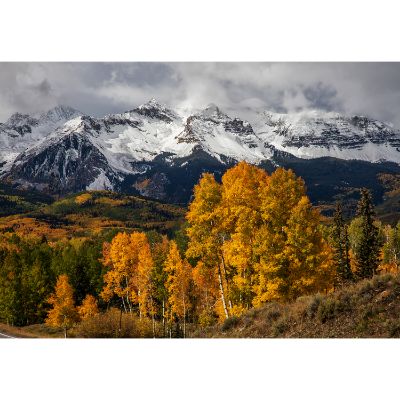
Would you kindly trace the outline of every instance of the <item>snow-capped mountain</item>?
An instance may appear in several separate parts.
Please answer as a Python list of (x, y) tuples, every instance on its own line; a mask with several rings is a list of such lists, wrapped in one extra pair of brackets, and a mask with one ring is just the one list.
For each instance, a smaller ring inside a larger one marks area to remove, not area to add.
[(255, 112), (250, 121), (228, 115), (213, 104), (202, 110), (173, 110), (153, 100), (126, 112), (108, 115), (103, 118), (94, 118), (68, 107), (61, 106), (39, 115), (14, 114), (10, 119), (0, 126), (0, 155), (2, 179), (24, 187), (34, 188), (52, 193), (66, 193), (89, 189), (108, 189), (140, 192), (144, 195), (178, 201), (189, 198), (193, 185), (204, 171), (220, 173), (237, 161), (242, 160), (272, 168), (290, 159), (313, 159), (323, 157), (333, 157), (344, 160), (361, 160), (373, 163), (393, 162), (400, 165), (400, 132), (387, 124), (361, 116), (348, 117), (335, 113), (312, 111), (293, 114), (279, 114), (268, 112)]
[[(53, 125), (53, 129), (48, 129), (49, 123), (44, 124), (28, 116), (13, 117), (13, 126), (8, 120), (7, 125), (16, 131), (17, 123), (28, 128), (22, 136), (25, 140), (20, 144), (27, 148), (13, 157), (4, 169), (6, 176), (26, 185), (33, 184), (40, 187), (49, 183), (59, 191), (78, 190), (87, 188), (100, 189), (112, 189), (128, 175), (142, 173), (146, 166), (136, 164), (154, 161), (157, 157), (163, 157), (166, 163), (170, 164), (201, 151), (223, 164), (243, 159), (256, 163), (271, 157), (271, 149), (262, 142), (253, 131), (250, 124), (237, 118), (233, 119), (223, 113), (214, 105), (188, 116), (168, 109), (154, 100), (125, 113), (109, 115), (103, 118), (94, 118), (71, 112), (71, 119), (58, 126)], [(52, 110), (45, 115), (59, 115)], [(54, 124), (59, 122), (62, 118), (54, 118)], [(83, 167), (85, 174), (79, 173)], [(76, 186), (77, 179), (81, 184)]]
[(278, 150), (282, 150), (300, 158), (333, 157), (346, 160), (362, 160), (371, 162), (390, 161), (400, 164), (400, 131), (382, 122), (362, 116), (355, 116), (349, 117), (336, 113), (313, 110), (291, 114), (280, 114), (268, 112), (260, 113), (254, 125), (259, 136), (263, 141), (273, 146)]
[(36, 115), (30, 115), (18, 113), (13, 114), (5, 123), (0, 124), (0, 165), (2, 165), (2, 171), (7, 170), (18, 155), (34, 146), (39, 142), (45, 139), (46, 137), (68, 121), (83, 114), (73, 108), (64, 106), (58, 106), (44, 113)]

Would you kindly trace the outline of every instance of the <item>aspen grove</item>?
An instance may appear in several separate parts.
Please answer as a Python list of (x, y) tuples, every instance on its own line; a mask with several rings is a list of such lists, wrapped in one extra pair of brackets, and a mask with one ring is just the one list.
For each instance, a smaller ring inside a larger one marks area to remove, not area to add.
[(132, 318), (149, 323), (153, 336), (186, 337), (190, 326), (208, 326), (242, 314), (250, 309), (272, 301), (283, 303), (291, 302), (301, 296), (333, 291), (338, 287), (372, 275), (382, 270), (396, 270), (400, 252), (399, 228), (384, 227), (375, 219), (371, 195), (366, 189), (362, 191), (357, 216), (349, 222), (344, 219), (341, 205), (338, 204), (334, 218), (330, 220), (320, 214), (307, 197), (305, 183), (290, 170), (279, 168), (270, 175), (260, 168), (243, 161), (225, 172), (219, 183), (211, 173), (204, 173), (194, 189), (194, 194), (186, 214), (186, 221), (180, 230), (169, 236), (155, 231), (121, 230), (99, 243), (92, 239), (71, 239), (68, 245), (48, 242), (44, 239), (32, 242), (15, 235), (3, 234), (0, 243), (0, 320), (17, 325), (23, 325), (43, 322), (63, 329), (66, 334), (74, 325), (95, 319), (111, 310), (119, 310), (119, 331), (124, 318)]

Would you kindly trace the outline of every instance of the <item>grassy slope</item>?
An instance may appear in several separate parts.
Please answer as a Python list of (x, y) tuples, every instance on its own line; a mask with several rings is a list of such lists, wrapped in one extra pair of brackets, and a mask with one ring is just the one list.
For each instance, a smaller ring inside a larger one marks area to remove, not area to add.
[(357, 338), (371, 338), (400, 337), (400, 275), (386, 275), (376, 275), (372, 280), (365, 280), (341, 289), (332, 294), (303, 297), (290, 304), (271, 303), (261, 308), (251, 310), (239, 318), (231, 317), (222, 324), (212, 327), (198, 330), (191, 335), (195, 337), (244, 338)]

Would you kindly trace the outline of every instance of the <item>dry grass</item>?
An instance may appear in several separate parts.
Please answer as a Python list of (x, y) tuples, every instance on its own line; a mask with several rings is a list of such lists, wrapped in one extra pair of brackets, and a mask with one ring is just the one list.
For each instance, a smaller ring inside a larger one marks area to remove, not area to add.
[(21, 327), (22, 328), (0, 323), (0, 332), (5, 334), (19, 338), (55, 338), (64, 337), (64, 333), (61, 329), (50, 327), (44, 324), (30, 325), (31, 326)]
[(265, 337), (304, 338), (375, 338), (400, 337), (400, 275), (386, 274), (376, 276), (370, 280), (365, 280), (358, 283), (344, 287), (329, 295), (317, 294), (313, 296), (302, 297), (289, 304), (270, 303), (258, 309), (251, 310), (239, 318), (231, 318), (223, 323), (210, 328), (199, 329), (192, 334), (196, 337), (234, 337), (261, 338)]

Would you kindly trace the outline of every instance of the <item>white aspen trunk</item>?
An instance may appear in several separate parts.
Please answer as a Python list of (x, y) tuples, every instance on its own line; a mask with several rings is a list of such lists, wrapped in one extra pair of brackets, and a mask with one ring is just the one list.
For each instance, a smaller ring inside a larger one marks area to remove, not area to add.
[(126, 305), (125, 304), (124, 297), (120, 298), (122, 299), (123, 307), (125, 312), (127, 312)]
[(122, 329), (122, 308), (120, 309), (120, 313), (119, 328), (119, 333), (121, 333)]
[(130, 291), (129, 290), (128, 278), (125, 275), (125, 280), (127, 292), (126, 297), (127, 304), (128, 304), (129, 311), (132, 315), (132, 307), (131, 302), (129, 298)]
[(129, 311), (132, 315), (132, 306), (129, 296), (129, 291), (126, 296), (126, 301), (128, 305)]
[(152, 322), (153, 338), (157, 337), (156, 336), (155, 329), (155, 313), (154, 308), (153, 299), (151, 296), (151, 308)]
[(183, 320), (183, 337), (186, 338), (186, 311), (185, 296), (183, 296), (183, 307), (184, 311)]
[(225, 300), (225, 297), (223, 285), (220, 266), (218, 266), (218, 274), (219, 284), (221, 296), (222, 304), (223, 304), (224, 312), (227, 319), (229, 316), (228, 311)]
[[(140, 301), (138, 301), (139, 313), (139, 317), (141, 320), (142, 316), (142, 305)], [(138, 289), (138, 300), (140, 297), (140, 289)]]
[(163, 330), (163, 334), (164, 338), (166, 336), (165, 327), (165, 300), (163, 297), (162, 306), (162, 318)]
[[(227, 277), (226, 270), (225, 262), (223, 254), (221, 254), (222, 264), (222, 268), (226, 285), (228, 291), (229, 293), (229, 285)], [(230, 299), (229, 300), (228, 302), (230, 310), (232, 311), (232, 303)]]
[(66, 321), (66, 317), (64, 314), (64, 338), (67, 338), (67, 328)]

